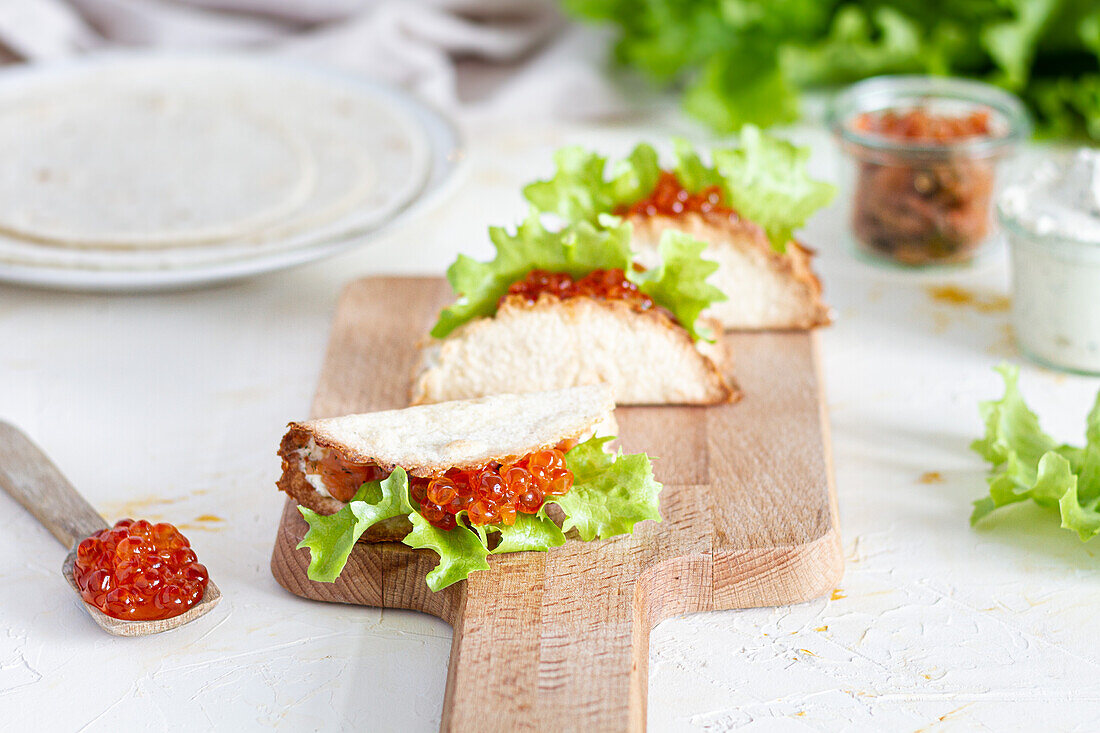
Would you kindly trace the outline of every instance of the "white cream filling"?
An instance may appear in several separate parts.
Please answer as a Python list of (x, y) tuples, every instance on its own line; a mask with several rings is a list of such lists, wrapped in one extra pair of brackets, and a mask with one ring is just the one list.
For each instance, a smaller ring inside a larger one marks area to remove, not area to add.
[(311, 465), (315, 465), (325, 457), (325, 449), (317, 445), (312, 435), (306, 446), (295, 451), (298, 457), (299, 469), (309, 484), (319, 493), (327, 497), (332, 497), (321, 476), (308, 470)]

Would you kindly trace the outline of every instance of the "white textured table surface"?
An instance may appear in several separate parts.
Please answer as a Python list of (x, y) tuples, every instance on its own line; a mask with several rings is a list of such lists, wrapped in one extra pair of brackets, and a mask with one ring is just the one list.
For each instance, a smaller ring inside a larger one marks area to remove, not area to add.
[[(551, 151), (564, 142), (582, 142), (621, 152), (641, 136), (662, 137), (669, 127), (654, 123), (600, 128), (481, 127), (472, 138), (468, 165), (453, 195), (366, 248), (314, 266), (217, 289), (156, 296), (83, 296), (0, 287), (0, 416), (24, 427), (110, 522), (127, 514), (181, 524), (226, 595), (219, 609), (189, 627), (149, 639), (109, 638), (92, 623), (58, 572), (65, 551), (12, 500), (0, 494), (0, 725), (11, 730), (331, 729), (429, 731), (438, 726), (450, 639), (449, 626), (421, 614), (311, 603), (285, 593), (270, 576), (268, 560), (282, 502), (273, 485), (279, 468), (275, 450), (285, 422), (306, 415), (319, 370), (335, 299), (343, 282), (366, 273), (441, 273), (458, 249), (487, 256), (486, 223), (510, 223), (524, 211), (516, 184), (548, 169)], [(1100, 598), (1097, 549), (1078, 540), (1032, 506), (1019, 506), (977, 531), (967, 525), (971, 500), (984, 493), (984, 466), (966, 446), (980, 431), (976, 402), (1000, 393), (991, 365), (1017, 359), (999, 297), (1007, 292), (1007, 270), (1001, 253), (964, 272), (916, 275), (877, 269), (852, 259), (836, 211), (819, 216), (802, 237), (820, 251), (819, 269), (839, 319), (824, 335), (825, 365), (847, 567), (834, 597), (785, 608), (709, 613), (665, 622), (652, 633), (649, 717), (651, 731), (791, 730), (1090, 729), (1100, 713), (1100, 636), (1093, 625)], [(1055, 436), (1076, 441), (1098, 382), (1025, 366), (1022, 386)], [(952, 282), (989, 300), (986, 308), (943, 303), (928, 288)], [(815, 170), (835, 178), (835, 153), (824, 134), (804, 129), (798, 137), (815, 143)]]

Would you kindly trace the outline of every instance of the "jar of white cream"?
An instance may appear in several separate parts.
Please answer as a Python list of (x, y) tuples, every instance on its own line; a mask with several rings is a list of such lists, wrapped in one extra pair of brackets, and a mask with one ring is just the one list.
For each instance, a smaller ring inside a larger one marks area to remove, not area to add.
[(1006, 189), (998, 204), (998, 214), (1010, 246), (1013, 282), (1013, 321), (1018, 343), (1027, 355), (1052, 367), (1100, 375), (1100, 149), (1080, 149), (1069, 160), (1040, 166), (1029, 179)]

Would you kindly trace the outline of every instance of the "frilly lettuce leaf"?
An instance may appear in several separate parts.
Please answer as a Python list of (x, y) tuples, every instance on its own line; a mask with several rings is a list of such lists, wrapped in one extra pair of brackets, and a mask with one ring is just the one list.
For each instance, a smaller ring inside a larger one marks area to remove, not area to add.
[[(459, 512), (459, 526), (445, 531), (430, 524), (413, 506), (408, 491), (408, 479), (404, 470), (398, 467), (385, 480), (363, 484), (349, 503), (333, 515), (325, 516), (299, 506), (310, 527), (298, 548), (309, 548), (311, 555), (308, 576), (313, 581), (334, 582), (342, 571), (356, 542), (373, 524), (398, 516), (407, 516), (414, 529), (402, 540), (409, 548), (434, 550), (441, 561), (426, 577), (427, 585), (435, 592), (468, 577), (471, 572), (488, 569), (489, 536), (499, 538), (492, 554), (526, 551), (545, 551), (565, 543), (565, 533), (542, 510), (536, 515), (519, 514), (514, 525), (466, 526), (465, 512)], [(604, 445), (613, 438), (593, 438), (572, 448), (566, 455), (567, 464), (574, 473), (574, 486), (567, 495), (547, 500), (560, 505), (567, 515), (565, 531), (575, 526), (583, 539), (603, 538), (631, 532), (636, 522), (648, 519), (659, 521), (658, 494), (662, 487), (653, 478), (650, 460), (646, 455), (612, 455), (604, 452)]]
[(502, 525), (494, 525), (493, 529), (500, 533), (500, 543), (492, 550), (492, 554), (499, 554), (522, 551), (545, 551), (564, 544), (565, 536), (561, 529), (551, 520), (544, 516), (519, 513), (513, 526)]
[(1006, 0), (1002, 3), (1010, 12), (1012, 17), (984, 25), (979, 34), (980, 43), (1001, 72), (997, 82), (1010, 89), (1019, 90), (1027, 84), (1040, 38), (1052, 17), (1063, 9), (1064, 0)]
[(566, 515), (562, 530), (576, 529), (582, 540), (589, 541), (596, 538), (605, 539), (622, 534), (631, 534), (637, 522), (645, 520), (661, 521), (659, 510), (659, 496), (662, 486), (653, 477), (651, 460), (644, 454), (623, 455), (607, 453), (604, 445), (614, 438), (592, 438), (566, 453), (566, 463), (574, 475), (574, 487), (564, 496), (549, 498), (546, 503), (556, 503)]
[(809, 149), (796, 146), (780, 138), (768, 135), (750, 124), (742, 128), (739, 147), (715, 150), (712, 155), (715, 166), (724, 178), (727, 199), (732, 208), (764, 229), (774, 249), (782, 252), (796, 229), (804, 225), (811, 215), (833, 199), (836, 189), (830, 184), (812, 179), (808, 172)]
[(556, 171), (552, 179), (531, 183), (522, 190), (528, 201), (540, 211), (556, 214), (568, 221), (586, 221), (596, 224), (600, 215), (613, 213), (619, 206), (643, 199), (655, 189), (660, 172), (657, 153), (651, 145), (639, 144), (626, 158), (613, 165), (610, 178), (605, 177), (607, 158), (578, 146), (571, 146), (560, 149), (554, 156)]
[(398, 516), (411, 514), (414, 510), (409, 500), (407, 475), (403, 469), (397, 467), (386, 479), (363, 484), (350, 501), (333, 515), (321, 515), (303, 506), (297, 508), (311, 527), (296, 548), (309, 548), (311, 556), (307, 574), (312, 581), (333, 582), (337, 579), (358, 539), (375, 523)]
[(466, 527), (461, 525), (449, 530), (440, 529), (432, 525), (416, 511), (408, 516), (413, 525), (413, 530), (403, 539), (403, 543), (415, 549), (427, 548), (435, 551), (440, 559), (439, 564), (425, 576), (430, 590), (438, 591), (454, 583), (467, 578), (471, 572), (488, 569), (487, 557), (488, 551), (477, 534)]
[(1056, 441), (1041, 430), (1037, 417), (1027, 406), (1018, 388), (1019, 368), (1006, 364), (1002, 364), (994, 369), (1003, 377), (1006, 391), (1000, 400), (980, 402), (979, 409), (986, 431), (984, 436), (972, 443), (971, 448), (995, 466), (1007, 463), (1011, 459), (1021, 462), (1019, 471), (1031, 470), (1030, 480), (1034, 481), (1039, 460), (1046, 453), (1056, 447)]
[(502, 227), (490, 227), (489, 234), (497, 254), (492, 261), (483, 263), (461, 254), (448, 270), (447, 278), (458, 298), (456, 302), (443, 310), (431, 333), (434, 338), (443, 338), (460, 325), (473, 319), (495, 313), (499, 299), (506, 294), (509, 286), (535, 269), (569, 273), (575, 277), (581, 277), (594, 269), (629, 268), (631, 257), (629, 228), (614, 225), (602, 230), (585, 222), (556, 232), (545, 228), (533, 209), (513, 234)]
[[(815, 211), (829, 203), (835, 194), (835, 186), (810, 178), (807, 167), (810, 151), (764, 133), (751, 124), (742, 127), (739, 146), (712, 150), (712, 165), (708, 166), (686, 141), (676, 140), (671, 169), (683, 187), (694, 193), (716, 184), (723, 192), (727, 203), (741, 215), (762, 226), (775, 250), (783, 252), (795, 229), (800, 228)], [(656, 154), (649, 144), (640, 144), (627, 158), (616, 163), (609, 179), (605, 174), (607, 159), (595, 153), (578, 148), (565, 148), (555, 156), (557, 170), (552, 178), (530, 184), (524, 190), (525, 196), (539, 212), (555, 214), (570, 222), (583, 222), (598, 226), (601, 215), (614, 214), (621, 206), (631, 204), (647, 197), (655, 187), (660, 170)]]
[(988, 479), (989, 495), (975, 502), (971, 520), (972, 525), (1001, 506), (1032, 499), (1041, 506), (1060, 511), (1062, 527), (1075, 531), (1083, 542), (1100, 533), (1100, 394), (1089, 414), (1086, 429), (1086, 445), (1082, 448), (1057, 443), (1039, 427), (1038, 418), (1026, 405), (1018, 388), (1018, 368), (1003, 364), (996, 369), (1004, 378), (1005, 392), (1001, 399), (981, 403), (980, 408), (986, 431), (985, 435), (972, 443), (971, 448), (993, 465)]
[(673, 159), (674, 163), (672, 170), (680, 184), (688, 191), (697, 192), (712, 186), (719, 186), (723, 191), (726, 187), (726, 182), (721, 174), (716, 168), (706, 165), (692, 145), (685, 140), (679, 138), (674, 141)]
[(550, 231), (542, 224), (537, 211), (533, 210), (513, 234), (500, 227), (490, 228), (490, 237), (496, 249), (496, 256), (492, 261), (483, 263), (461, 254), (448, 270), (447, 277), (459, 300), (443, 310), (431, 333), (434, 338), (443, 338), (459, 326), (475, 318), (492, 315), (511, 284), (524, 278), (531, 271), (537, 269), (567, 273), (578, 278), (598, 269), (619, 269), (658, 305), (667, 309), (694, 339), (701, 337), (695, 325), (700, 312), (712, 303), (727, 298), (720, 290), (706, 283), (706, 278), (717, 269), (717, 264), (701, 258), (705, 244), (678, 233), (665, 233), (659, 248), (663, 260), (654, 270), (640, 273), (634, 270), (630, 246), (631, 226), (614, 217), (600, 216), (595, 224), (581, 221), (557, 231)]
[(727, 300), (727, 296), (718, 288), (708, 283), (707, 279), (718, 269), (718, 263), (701, 258), (706, 247), (704, 243), (680, 232), (668, 230), (663, 234), (658, 249), (660, 264), (655, 268), (639, 273), (631, 271), (628, 277), (638, 284), (639, 290), (649, 295), (659, 304), (670, 310), (694, 339), (714, 340), (708, 329), (699, 328), (698, 319), (701, 313), (713, 303)]
[(683, 106), (688, 113), (707, 122), (716, 132), (733, 133), (748, 122), (766, 126), (797, 121), (800, 109), (797, 91), (783, 72), (773, 49), (762, 48), (758, 50), (728, 49), (719, 51), (705, 62), (699, 72), (684, 90)]
[(838, 9), (823, 37), (805, 44), (790, 44), (778, 49), (779, 65), (785, 76), (797, 85), (824, 84), (838, 85), (881, 74), (919, 72), (945, 74), (949, 65), (948, 56), (957, 51), (957, 45), (966, 42), (954, 26), (945, 24), (926, 36), (918, 24), (895, 8), (886, 6), (869, 9), (846, 4)]

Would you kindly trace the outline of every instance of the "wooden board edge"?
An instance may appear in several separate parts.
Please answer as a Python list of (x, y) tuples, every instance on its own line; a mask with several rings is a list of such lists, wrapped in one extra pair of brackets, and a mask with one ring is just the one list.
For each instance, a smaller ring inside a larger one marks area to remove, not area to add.
[(804, 602), (830, 594), (842, 578), (844, 566), (843, 550), (839, 534), (834, 528), (815, 540), (800, 545), (692, 554), (669, 558), (647, 569), (636, 584), (634, 604), (636, 627), (647, 631), (666, 619), (700, 612), (781, 606)]
[(791, 605), (815, 599), (830, 593), (843, 575), (843, 552), (838, 531), (830, 530), (827, 534), (812, 542), (796, 546), (714, 553), (714, 610), (724, 610)]
[(459, 583), (433, 594), (425, 584), (413, 601), (393, 592), (395, 587), (401, 587), (409, 572), (421, 578), (436, 562), (435, 554), (428, 550), (414, 550), (399, 542), (357, 543), (349, 556), (345, 572), (333, 583), (316, 582), (308, 579), (309, 550), (297, 547), (307, 527), (297, 512), (298, 503), (292, 498), (286, 497), (270, 562), (271, 572), (277, 583), (292, 594), (308, 600), (386, 608), (415, 610), (435, 616), (453, 625), (464, 601), (465, 583)]
[[(297, 502), (288, 496), (284, 504), (271, 557), (270, 568), (275, 581), (291, 594), (310, 600), (382, 607), (383, 603), (381, 574), (363, 573), (374, 582), (368, 584), (352, 583), (349, 579), (354, 573), (349, 573), (331, 584), (308, 580), (309, 550), (296, 548), (301, 538), (295, 531), (301, 521), (297, 516)], [(372, 559), (368, 554), (353, 551), (348, 565), (366, 569)]]
[[(713, 582), (715, 593), (712, 610), (726, 610), (787, 605), (809, 601), (831, 593), (842, 578), (844, 570), (844, 557), (839, 518), (839, 510), (830, 422), (823, 370), (820, 329), (812, 329), (809, 333), (817, 393), (819, 423), (825, 467), (826, 488), (830, 515), (828, 532), (811, 541), (797, 545), (714, 553)], [(750, 578), (740, 577), (739, 568), (752, 567), (756, 571)]]

